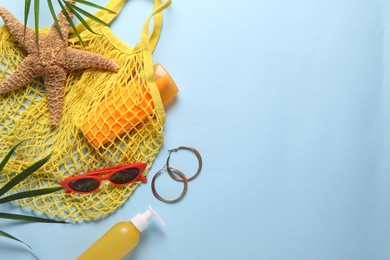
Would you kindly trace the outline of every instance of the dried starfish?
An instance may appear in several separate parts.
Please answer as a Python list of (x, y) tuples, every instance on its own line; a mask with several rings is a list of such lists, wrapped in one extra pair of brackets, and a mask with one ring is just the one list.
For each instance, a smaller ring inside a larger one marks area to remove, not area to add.
[[(26, 85), (34, 79), (38, 77), (43, 77), (49, 106), (50, 116), (50, 123), (54, 126), (58, 124), (61, 116), (64, 99), (64, 91), (67, 73), (74, 70), (93, 68), (117, 72), (119, 67), (115, 62), (99, 54), (70, 48), (68, 46), (69, 23), (62, 11), (59, 14), (57, 18), (60, 26), (63, 37), (62, 38), (54, 23), (46, 36), (42, 34), (39, 35), (39, 49), (37, 45), (35, 31), (27, 27), (24, 34), (24, 25), (17, 20), (6, 8), (0, 6), (0, 15), (3, 19), (5, 24), (10, 32), (20, 44), (27, 52), (27, 56), (13, 74), (0, 83), (0, 94), (15, 90)], [(67, 9), (70, 16), (74, 15)]]

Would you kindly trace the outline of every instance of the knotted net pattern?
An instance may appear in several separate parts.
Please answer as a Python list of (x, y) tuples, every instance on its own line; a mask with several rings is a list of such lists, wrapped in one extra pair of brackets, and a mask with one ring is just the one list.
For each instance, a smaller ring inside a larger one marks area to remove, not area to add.
[[(56, 187), (65, 178), (89, 171), (121, 164), (145, 161), (148, 165), (144, 173), (146, 175), (163, 142), (163, 124), (165, 117), (160, 98), (152, 75), (147, 75), (147, 70), (152, 74), (151, 53), (141, 42), (134, 49), (128, 46), (124, 49), (119, 46), (124, 43), (107, 35), (108, 27), (99, 29), (99, 34), (82, 34), (85, 50), (102, 54), (114, 60), (120, 67), (119, 73), (90, 70), (68, 74), (65, 91), (65, 97), (62, 118), (58, 126), (54, 128), (50, 125), (48, 105), (45, 93), (45, 88), (39, 80), (35, 81), (23, 88), (0, 96), (0, 156), (4, 157), (12, 146), (22, 141), (16, 153), (7, 164), (0, 176), (0, 185), (3, 185), (18, 173), (40, 159), (51, 154), (51, 159), (40, 169), (25, 181), (16, 186), (10, 193), (43, 188)], [(98, 190), (94, 193), (83, 195), (62, 191), (38, 197), (20, 200), (15, 203), (28, 208), (45, 213), (50, 216), (77, 221), (88, 221), (100, 218), (114, 211), (129, 198), (140, 182), (120, 187), (114, 186), (108, 182), (103, 182)], [(26, 55), (3, 25), (0, 29), (0, 81), (13, 73)], [(126, 119), (132, 121), (132, 125), (125, 125), (120, 115), (106, 116), (107, 106), (112, 113), (125, 110), (138, 112), (129, 114)], [(86, 137), (86, 129), (91, 129), (103, 142), (94, 144)], [(75, 49), (84, 49), (74, 35), (69, 38), (69, 44)], [(113, 126), (119, 129), (115, 137), (106, 129)], [(101, 126), (98, 130), (97, 123)]]

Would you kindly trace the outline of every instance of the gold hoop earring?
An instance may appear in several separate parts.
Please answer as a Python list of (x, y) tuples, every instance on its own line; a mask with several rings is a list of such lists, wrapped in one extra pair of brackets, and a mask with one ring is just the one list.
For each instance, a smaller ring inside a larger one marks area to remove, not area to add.
[(152, 191), (155, 197), (161, 201), (169, 203), (173, 203), (178, 201), (183, 198), (187, 191), (188, 183), (187, 179), (184, 173), (179, 170), (172, 167), (167, 168), (167, 170), (170, 169), (176, 178), (176, 174), (180, 176), (181, 177), (180, 179), (183, 183), (184, 185), (182, 193), (176, 198), (174, 199), (166, 199), (160, 196), (157, 191), (155, 187), (155, 181), (158, 176), (162, 173), (165, 168), (165, 166), (155, 174), (152, 180), (151, 187), (152, 187)]
[[(187, 182), (192, 180), (198, 176), (202, 168), (202, 158), (199, 152), (195, 148), (188, 146), (180, 146), (169, 150), (169, 154), (166, 162), (167, 170), (169, 174), (174, 180), (183, 182), (187, 181)], [(192, 176), (188, 178), (182, 176), (178, 177), (177, 174), (174, 173), (170, 170), (175, 168), (170, 167), (169, 163), (171, 154), (173, 152), (175, 152), (180, 150), (182, 149), (189, 150), (195, 154), (198, 160), (198, 168), (195, 174)]]

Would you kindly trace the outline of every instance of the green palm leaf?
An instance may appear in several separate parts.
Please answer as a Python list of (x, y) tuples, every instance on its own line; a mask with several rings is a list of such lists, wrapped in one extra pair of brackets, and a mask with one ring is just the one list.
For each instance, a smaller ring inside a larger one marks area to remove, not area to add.
[(104, 7), (93, 3), (88, 1), (82, 0), (73, 0), (76, 2), (89, 6), (99, 9), (104, 10), (110, 13), (115, 14), (117, 13), (113, 11)]
[(19, 199), (26, 198), (30, 197), (39, 196), (51, 193), (61, 190), (63, 190), (63, 187), (59, 186), (61, 187), (48, 188), (40, 189), (29, 191), (17, 193), (0, 199), (0, 204)]
[(35, 26), (36, 42), (39, 50), (39, 14), (40, 6), (39, 8), (40, 0), (34, 0), (34, 10)]
[(50, 155), (40, 160), (24, 170), (12, 179), (0, 189), (0, 197), (11, 189), (16, 185), (22, 181), (33, 173), (41, 167), (50, 159)]
[(74, 13), (74, 14), (80, 21), (84, 26), (86, 28), (91, 32), (95, 34), (96, 34), (93, 30), (81, 15), (74, 9), (73, 5), (72, 5), (67, 2), (65, 2), (65, 3), (70, 10), (70, 11)]
[(75, 11), (80, 13), (84, 15), (90, 19), (100, 24), (107, 26), (110, 26), (102, 20), (98, 18), (92, 14), (73, 4), (69, 2), (65, 1), (65, 3), (67, 6), (71, 5), (74, 9)]
[(15, 214), (0, 212), (0, 218), (5, 219), (13, 220), (26, 221), (32, 222), (51, 223), (56, 223), (69, 224), (68, 222), (55, 220), (37, 217), (24, 215)]
[(0, 164), (0, 172), (2, 171), (4, 167), (11, 157), (17, 148), (22, 142), (19, 143), (13, 147), (3, 159)]
[(30, 246), (26, 243), (11, 235), (5, 232), (0, 230), (0, 236), (6, 237), (7, 238), (12, 239), (21, 243), (22, 243), (31, 249), (34, 254), (36, 255), (34, 250), (33, 250), (31, 246)]
[(25, 34), (26, 30), (29, 14), (31, 5), (31, 0), (26, 0), (25, 3), (24, 21), (24, 32)]
[(59, 24), (55, 11), (53, 5), (52, 0), (47, 0), (50, 12), (54, 21), (56, 27), (61, 37), (61, 39), (65, 39), (63, 37), (62, 31)]
[[(49, 160), (51, 156), (50, 155), (36, 162), (32, 165), (24, 170), (13, 178), (0, 189), (0, 196), (3, 195), (32, 174), (40, 168)], [(52, 188), (46, 188), (29, 191), (26, 191), (13, 194), (0, 199), (0, 204), (15, 200), (48, 194), (54, 192), (64, 189), (61, 187), (54, 187)], [(67, 223), (67, 222), (31, 216), (15, 214), (0, 212), (0, 218), (14, 220), (47, 223)], [(3, 159), (0, 163), (0, 173), (4, 167), (11, 157), (20, 143), (12, 148)], [(28, 247), (36, 255), (34, 251), (31, 246), (17, 238), (5, 232), (0, 230), (0, 236), (2, 236), (22, 243)]]
[[(64, 9), (64, 5), (68, 6), (68, 7), (86, 28), (93, 33), (95, 33), (91, 28), (86, 22), (82, 15), (96, 22), (105, 26), (109, 25), (94, 15), (88, 12), (72, 3), (65, 0), (57, 0), (64, 14), (69, 22), (71, 27), (76, 35), (84, 47), (84, 44), (76, 27), (69, 15)], [(40, 0), (34, 0), (34, 17), (36, 38), (37, 46), (39, 43), (39, 26), (40, 4)], [(55, 25), (61, 36), (63, 39), (63, 35), (54, 9), (52, 0), (47, 0), (48, 6)], [(109, 13), (117, 13), (107, 8), (85, 0), (73, 0), (77, 3), (81, 4), (109, 12)], [(31, 6), (32, 0), (25, 0), (24, 21), (25, 32), (26, 30), (27, 23), (28, 21), (30, 8)]]
[(72, 19), (66, 9), (61, 1), (62, 0), (58, 0), (58, 2), (65, 16), (74, 32), (80, 41), (80, 42), (84, 48), (85, 47), (84, 42), (83, 42), (81, 37)]

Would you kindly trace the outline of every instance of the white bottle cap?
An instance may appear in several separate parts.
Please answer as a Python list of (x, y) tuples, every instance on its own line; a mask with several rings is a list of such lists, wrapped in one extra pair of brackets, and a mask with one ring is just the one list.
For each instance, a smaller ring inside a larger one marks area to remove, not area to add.
[(147, 228), (149, 224), (148, 222), (151, 217), (155, 216), (159, 219), (162, 226), (166, 226), (165, 225), (162, 219), (156, 212), (152, 210), (151, 206), (149, 206), (149, 208), (142, 214), (138, 214), (134, 216), (131, 220), (131, 221), (136, 228), (141, 232)]

